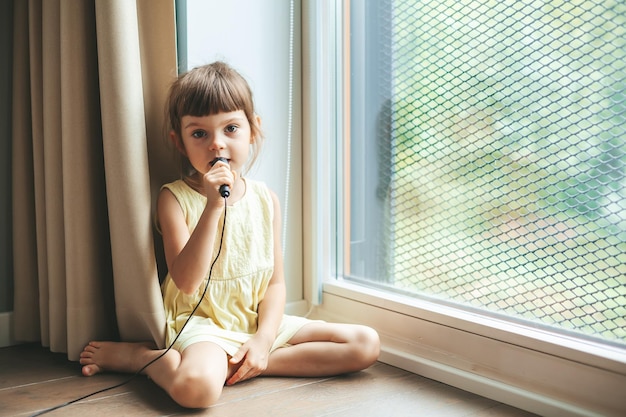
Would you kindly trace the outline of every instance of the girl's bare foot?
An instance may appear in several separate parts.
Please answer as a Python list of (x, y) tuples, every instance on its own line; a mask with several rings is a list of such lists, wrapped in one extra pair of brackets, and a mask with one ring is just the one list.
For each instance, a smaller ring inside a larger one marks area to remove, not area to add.
[(119, 342), (103, 342), (95, 341), (88, 344), (80, 354), (80, 364), (83, 365), (82, 370), (83, 375), (88, 376), (92, 376), (100, 372), (108, 371), (132, 373), (137, 371), (145, 364), (140, 361), (156, 348), (155, 344), (148, 342), (135, 343)]

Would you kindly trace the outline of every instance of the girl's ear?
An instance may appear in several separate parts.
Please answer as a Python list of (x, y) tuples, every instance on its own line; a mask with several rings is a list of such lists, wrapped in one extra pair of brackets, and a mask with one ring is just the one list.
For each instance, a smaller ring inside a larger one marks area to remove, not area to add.
[(170, 141), (173, 143), (176, 148), (182, 155), (187, 156), (186, 151), (182, 142), (174, 130), (171, 130), (169, 134)]

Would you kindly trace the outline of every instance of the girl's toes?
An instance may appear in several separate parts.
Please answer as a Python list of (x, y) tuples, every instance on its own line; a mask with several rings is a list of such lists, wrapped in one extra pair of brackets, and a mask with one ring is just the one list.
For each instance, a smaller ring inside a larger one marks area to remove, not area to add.
[(100, 372), (100, 368), (95, 364), (90, 364), (82, 367), (82, 374), (85, 376), (92, 376)]

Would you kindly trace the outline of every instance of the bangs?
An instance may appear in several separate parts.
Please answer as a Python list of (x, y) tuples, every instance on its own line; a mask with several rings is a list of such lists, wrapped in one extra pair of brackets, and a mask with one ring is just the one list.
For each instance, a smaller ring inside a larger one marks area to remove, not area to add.
[(248, 110), (250, 105), (246, 99), (249, 95), (244, 86), (221, 77), (217, 74), (215, 77), (199, 79), (197, 83), (190, 83), (186, 86), (182, 86), (181, 97), (185, 98), (179, 105), (179, 114), (182, 116), (186, 115), (198, 117), (216, 114), (222, 112), (231, 112), (239, 110)]
[(247, 83), (243, 77), (229, 67), (222, 63), (216, 63), (209, 66), (196, 68), (183, 76), (172, 86), (169, 107), (170, 124), (175, 131), (180, 132), (179, 122), (183, 116), (190, 116), (199, 117), (216, 114), (222, 112), (230, 112), (242, 110), (251, 122), (254, 112), (254, 106), (252, 100), (252, 94)]

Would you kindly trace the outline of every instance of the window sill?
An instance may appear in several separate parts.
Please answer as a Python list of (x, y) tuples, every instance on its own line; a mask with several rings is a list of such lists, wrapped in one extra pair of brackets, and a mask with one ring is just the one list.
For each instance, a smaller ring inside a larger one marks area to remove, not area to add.
[(381, 361), (466, 390), (543, 415), (617, 416), (626, 414), (626, 402), (621, 391), (626, 384), (626, 350), (560, 336), (546, 331), (474, 314), (422, 300), (390, 294), (344, 281), (334, 281), (324, 283), (323, 305), (316, 307), (314, 317), (331, 321), (363, 323), (378, 330), (383, 344)]

